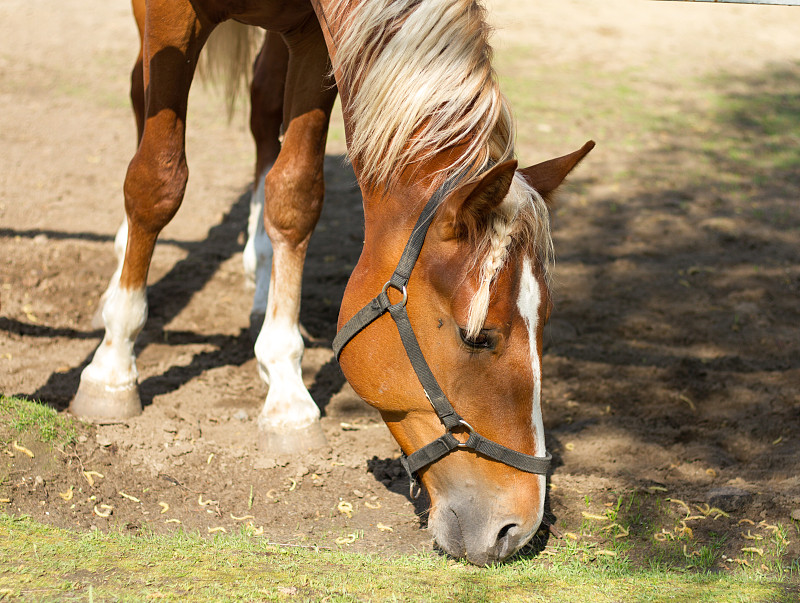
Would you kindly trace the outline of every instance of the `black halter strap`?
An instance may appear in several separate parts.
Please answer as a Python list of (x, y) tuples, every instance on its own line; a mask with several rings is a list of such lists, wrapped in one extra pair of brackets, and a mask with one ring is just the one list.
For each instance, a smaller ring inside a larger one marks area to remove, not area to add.
[[(393, 318), (411, 364), (430, 402), (446, 429), (445, 434), (408, 456), (403, 455), (401, 461), (413, 482), (415, 473), (420, 469), (438, 460), (458, 448), (468, 449), (525, 472), (544, 475), (548, 472), (552, 456), (548, 453), (543, 457), (524, 454), (505, 447), (478, 434), (456, 411), (440, 387), (422, 353), (405, 308), (408, 296), (406, 286), (423, 246), (429, 227), (442, 200), (453, 189), (457, 176), (447, 181), (435, 191), (420, 215), (393, 274), (380, 293), (345, 324), (335, 337), (332, 345), (337, 361), (345, 345), (366, 327), (386, 312)], [(386, 291), (391, 287), (402, 293), (402, 300), (394, 305), (390, 301)], [(451, 432), (458, 428), (466, 428), (469, 433), (468, 441), (461, 443)]]

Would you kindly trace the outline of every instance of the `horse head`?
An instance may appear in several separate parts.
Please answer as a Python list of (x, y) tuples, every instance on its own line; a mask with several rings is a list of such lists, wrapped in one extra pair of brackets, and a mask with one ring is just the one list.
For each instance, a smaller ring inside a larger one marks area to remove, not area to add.
[[(365, 198), (367, 221), (365, 248), (344, 294), (339, 327), (346, 331), (352, 319), (378, 291), (390, 299), (382, 304), (404, 309), (418, 345), (418, 353), (402, 334), (404, 328), (380, 312), (346, 341), (340, 357), (341, 368), (358, 395), (379, 410), (390, 431), (408, 457), (435, 441), (452, 436), (454, 449), (419, 467), (418, 474), (433, 503), (428, 524), (438, 545), (448, 553), (479, 565), (506, 559), (531, 539), (542, 521), (545, 493), (545, 472), (518, 468), (546, 456), (541, 409), (541, 378), (542, 332), (552, 307), (547, 275), (551, 245), (546, 201), (572, 168), (595, 146), (589, 143), (573, 154), (518, 171), (514, 160), (496, 164), (480, 175), (446, 187), (428, 224), (414, 267), (403, 289), (392, 283), (392, 272), (411, 244), (406, 240), (420, 229), (419, 206), (426, 204), (431, 188), (413, 184), (394, 188), (377, 203)], [(435, 396), (418, 366), (420, 353), (443, 395), (458, 417), (449, 425), (435, 405)], [(464, 446), (477, 436), (491, 443), (484, 447)], [(417, 210), (402, 212), (395, 208), (412, 205)], [(512, 452), (496, 454), (493, 445)], [(397, 210), (394, 221), (386, 214)]]

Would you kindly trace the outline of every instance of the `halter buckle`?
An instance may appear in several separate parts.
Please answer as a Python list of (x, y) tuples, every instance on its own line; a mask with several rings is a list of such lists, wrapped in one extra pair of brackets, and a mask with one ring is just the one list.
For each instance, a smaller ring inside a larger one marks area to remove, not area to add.
[(398, 288), (396, 285), (392, 284), (391, 280), (385, 283), (382, 289), (381, 294), (385, 294), (389, 287), (395, 288), (394, 289), (401, 292), (403, 296), (400, 305), (405, 306), (408, 298), (407, 289), (405, 285), (402, 286), (402, 288)]

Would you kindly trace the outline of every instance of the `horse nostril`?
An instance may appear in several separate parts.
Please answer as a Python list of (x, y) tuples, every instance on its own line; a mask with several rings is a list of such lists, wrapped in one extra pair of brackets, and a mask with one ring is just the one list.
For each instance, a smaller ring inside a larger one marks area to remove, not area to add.
[(500, 544), (507, 537), (510, 530), (518, 526), (515, 524), (508, 524), (503, 526), (498, 533), (497, 538), (497, 543)]

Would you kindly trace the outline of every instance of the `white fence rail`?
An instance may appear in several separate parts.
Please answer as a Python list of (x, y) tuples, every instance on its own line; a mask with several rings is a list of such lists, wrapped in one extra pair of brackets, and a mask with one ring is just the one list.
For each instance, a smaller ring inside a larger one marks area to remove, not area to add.
[(730, 3), (741, 4), (750, 4), (773, 5), (796, 6), (800, 6), (800, 0), (670, 0), (673, 1), (681, 1), (704, 2)]

